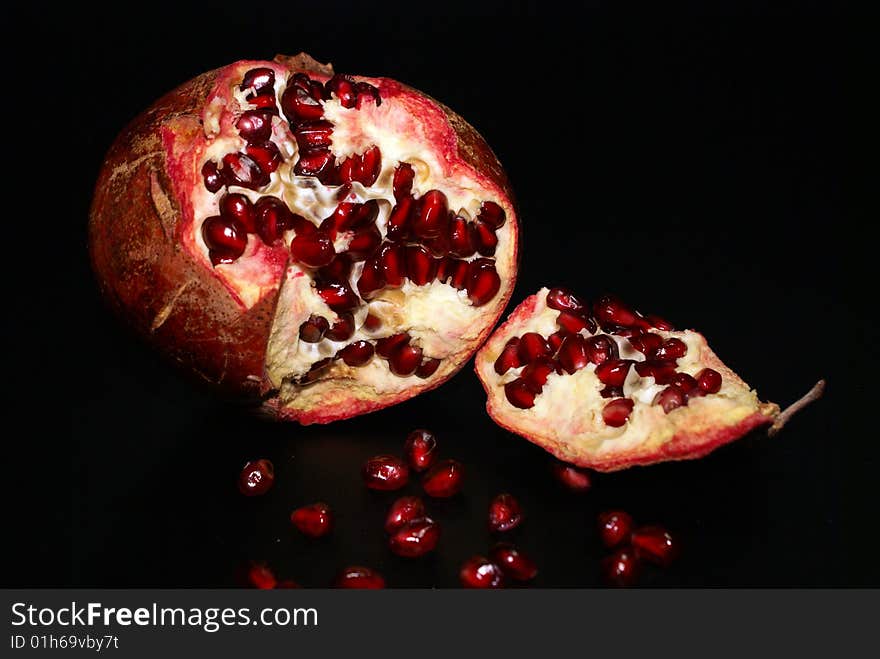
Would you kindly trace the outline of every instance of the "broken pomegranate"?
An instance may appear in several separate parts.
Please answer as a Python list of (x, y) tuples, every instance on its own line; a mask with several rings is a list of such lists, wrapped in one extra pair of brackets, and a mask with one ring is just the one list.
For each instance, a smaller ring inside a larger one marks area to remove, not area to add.
[(462, 118), (424, 94), (390, 79), (340, 75), (304, 54), (267, 61), (242, 61), (199, 76), (171, 92), (134, 121), (111, 146), (98, 180), (89, 220), (92, 264), (108, 301), (140, 334), (180, 367), (227, 392), (252, 398), (271, 417), (321, 424), (383, 408), (438, 386), (460, 368), (486, 338), (508, 300), (515, 282), (518, 247), (517, 221), (506, 176), (488, 145)]
[(333, 524), (333, 517), (332, 512), (328, 504), (322, 502), (318, 502), (297, 509), (292, 513), (290, 518), (293, 525), (302, 533), (307, 536), (314, 538), (322, 537), (331, 531)]
[(602, 471), (613, 471), (636, 465), (701, 457), (757, 427), (772, 424), (771, 433), (780, 428), (790, 415), (822, 394), (824, 382), (820, 382), (806, 396), (782, 413), (776, 404), (761, 402), (753, 391), (711, 351), (702, 335), (691, 330), (675, 331), (668, 322), (656, 316), (643, 315), (611, 294), (600, 297), (592, 305), (564, 289), (543, 289), (520, 304), (477, 354), (475, 369), (488, 395), (487, 410), (495, 422), (541, 446), (565, 462)]
[(274, 468), (272, 462), (266, 459), (261, 459), (247, 462), (240, 473), (238, 483), (239, 491), (246, 496), (257, 496), (265, 494), (272, 486), (274, 482)]

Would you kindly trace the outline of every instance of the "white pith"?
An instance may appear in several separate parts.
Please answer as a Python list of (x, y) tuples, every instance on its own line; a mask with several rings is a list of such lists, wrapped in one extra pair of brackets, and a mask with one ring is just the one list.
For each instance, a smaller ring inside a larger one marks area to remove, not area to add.
[[(664, 338), (677, 337), (687, 345), (687, 355), (677, 360), (676, 371), (694, 376), (707, 365), (723, 370), (721, 390), (717, 393), (689, 400), (687, 405), (665, 413), (661, 406), (652, 404), (655, 396), (668, 385), (657, 385), (653, 377), (640, 377), (631, 366), (622, 393), (634, 401), (633, 411), (625, 424), (619, 427), (607, 426), (602, 417), (602, 409), (611, 399), (603, 398), (600, 392), (605, 386), (595, 375), (596, 366), (591, 363), (572, 374), (550, 373), (541, 393), (535, 397), (534, 407), (526, 409), (515, 408), (506, 398), (503, 385), (517, 378), (524, 367), (510, 370), (501, 376), (494, 371), (494, 363), (508, 339), (534, 331), (546, 337), (559, 330), (556, 320), (560, 312), (546, 306), (547, 288), (538, 291), (535, 312), (506, 328), (503, 336), (494, 337), (484, 350), (486, 360), (478, 362), (478, 368), (490, 391), (490, 407), (513, 427), (529, 436), (538, 436), (558, 445), (559, 452), (581, 457), (587, 453), (597, 459), (648, 447), (658, 447), (672, 439), (678, 431), (699, 432), (707, 428), (733, 425), (758, 411), (760, 404), (756, 394), (744, 382), (718, 362), (701, 334), (691, 331), (652, 331)], [(608, 334), (616, 342), (622, 359), (645, 361), (645, 356), (632, 348), (626, 338)], [(591, 336), (587, 330), (582, 330), (581, 335)], [(599, 328), (595, 334), (605, 334)]]
[[(281, 286), (266, 355), (266, 372), (271, 385), (279, 389), (282, 402), (308, 408), (312, 403), (308, 398), (315, 385), (301, 386), (299, 380), (317, 360), (335, 356), (342, 347), (361, 339), (374, 340), (404, 331), (411, 335), (411, 343), (422, 347), (424, 359), (444, 359), (461, 351), (462, 341), (474, 340), (484, 328), (479, 319), (494, 312), (502, 293), (483, 307), (472, 307), (466, 292), (436, 281), (422, 287), (406, 281), (401, 289), (386, 289), (354, 310), (355, 334), (341, 343), (325, 338), (316, 344), (299, 340), (299, 327), (312, 315), (324, 316), (331, 325), (339, 319), (314, 290), (308, 270), (286, 259), (280, 264), (277, 250), (268, 249), (256, 235), (251, 234), (244, 254), (233, 263), (217, 265), (214, 269), (243, 307), (249, 308)], [(360, 203), (377, 199), (380, 213), (375, 223), (384, 240), (388, 217), (395, 203), (392, 187), (393, 172), (400, 162), (409, 162), (416, 173), (412, 194), (417, 198), (433, 188), (445, 192), (450, 209), (473, 221), (482, 202), (495, 201), (512, 217), (512, 209), (501, 198), (489, 193), (473, 178), (459, 174), (449, 178), (443, 158), (426, 143), (412, 138), (411, 125), (419, 121), (392, 99), (384, 99), (379, 107), (369, 101), (359, 109), (345, 108), (334, 98), (323, 103), (325, 119), (334, 124), (332, 149), (337, 163), (376, 144), (381, 152), (382, 169), (375, 183), (367, 188), (355, 182), (344, 201)], [(298, 158), (298, 147), (283, 115), (273, 118), (272, 138), (285, 160), (270, 176), (270, 183), (258, 192), (232, 185), (213, 194), (198, 184), (191, 197), (195, 220), (183, 240), (212, 268), (201, 233), (203, 219), (219, 213), (219, 200), (227, 191), (244, 194), (254, 202), (267, 195), (282, 198), (291, 210), (317, 225), (336, 209), (338, 186), (326, 186), (313, 177), (296, 176), (292, 171)], [(390, 373), (387, 361), (377, 356), (365, 366), (353, 368), (336, 359), (316, 380), (347, 379), (351, 390), (369, 395), (401, 392), (424, 380), (416, 376), (400, 377)], [(210, 137), (204, 160), (220, 161), (225, 154), (244, 150), (245, 141), (228, 127), (229, 104), (217, 103), (207, 106), (203, 118), (206, 135)], [(513, 269), (510, 222), (497, 231), (496, 268), (502, 276)], [(230, 90), (239, 112), (252, 108), (245, 99), (248, 91)], [(348, 282), (355, 293), (364, 262), (360, 261), (354, 265)], [(381, 319), (381, 327), (371, 332), (363, 326), (368, 313)], [(337, 252), (345, 251), (352, 234), (340, 234), (334, 244)], [(276, 105), (284, 92), (286, 75), (276, 74)], [(406, 140), (393, 128), (402, 122), (408, 125)], [(295, 234), (289, 230), (282, 241), (287, 248)], [(433, 378), (446, 376), (443, 362)]]

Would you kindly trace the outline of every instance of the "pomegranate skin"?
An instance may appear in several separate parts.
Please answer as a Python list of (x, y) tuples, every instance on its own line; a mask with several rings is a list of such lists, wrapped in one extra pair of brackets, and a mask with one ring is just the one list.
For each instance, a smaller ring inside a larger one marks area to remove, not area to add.
[[(503, 204), (512, 239), (500, 292), (484, 309), (479, 331), (461, 342), (430, 379), (411, 383), (401, 391), (358, 393), (340, 382), (324, 381), (312, 386), (321, 390), (315, 401), (302, 409), (284, 406), (266, 372), (266, 353), (280, 286), (267, 286), (254, 304), (246, 304), (217, 277), (210, 267), (181, 246), (182, 231), (193, 222), (190, 190), (201, 183), (201, 165), (206, 153), (203, 114), (208, 103), (240, 82), (247, 70), (272, 68), (278, 81), (303, 71), (319, 82), (331, 78), (332, 68), (302, 54), (293, 57), (279, 56), (272, 62), (242, 61), (199, 75), (162, 97), (127, 126), (110, 147), (95, 186), (89, 224), (89, 247), (92, 266), (101, 292), (113, 312), (182, 373), (228, 397), (251, 402), (255, 410), (272, 418), (322, 424), (385, 408), (440, 385), (460, 369), (489, 334), (511, 296), (518, 264), (518, 225), (512, 192), (500, 163), (478, 132), (450, 109), (418, 91), (390, 79), (360, 78), (378, 87), (385, 99), (397, 97), (424, 116), (430, 116), (435, 130), (430, 147), (443, 154), (452, 172), (465, 172)], [(271, 265), (282, 273), (286, 259), (279, 257)], [(251, 234), (248, 248), (258, 238)]]

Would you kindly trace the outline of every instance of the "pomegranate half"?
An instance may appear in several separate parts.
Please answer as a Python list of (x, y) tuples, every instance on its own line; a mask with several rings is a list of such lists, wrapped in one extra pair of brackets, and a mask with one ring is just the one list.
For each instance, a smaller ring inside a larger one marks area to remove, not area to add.
[(321, 424), (385, 407), (437, 386), (457, 371), (483, 342), (508, 301), (516, 279), (518, 228), (510, 187), (500, 163), (480, 135), (458, 115), (426, 95), (390, 79), (344, 76), (302, 54), (268, 61), (243, 61), (200, 75), (161, 98), (122, 132), (110, 149), (97, 183), (90, 218), (90, 247), (93, 266), (107, 300), (136, 331), (185, 370), (228, 393), (256, 399), (272, 417)]
[(750, 387), (719, 360), (702, 335), (692, 330), (675, 331), (667, 321), (655, 316), (644, 316), (613, 296), (603, 296), (590, 305), (568, 290), (544, 288), (521, 303), (477, 353), (475, 369), (487, 393), (487, 411), (499, 425), (534, 442), (562, 460), (602, 472), (672, 460), (698, 458), (760, 426), (769, 425), (774, 432), (796, 411), (822, 394), (824, 382), (782, 413), (776, 404), (762, 402)]

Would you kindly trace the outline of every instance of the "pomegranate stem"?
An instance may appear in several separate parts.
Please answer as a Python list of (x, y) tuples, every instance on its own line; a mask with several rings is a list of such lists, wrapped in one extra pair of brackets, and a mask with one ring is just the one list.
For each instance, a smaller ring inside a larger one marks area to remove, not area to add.
[(792, 416), (813, 402), (821, 398), (824, 392), (826, 384), (824, 379), (817, 382), (806, 394), (783, 410), (778, 416), (768, 431), (768, 437), (772, 437), (780, 431)]

